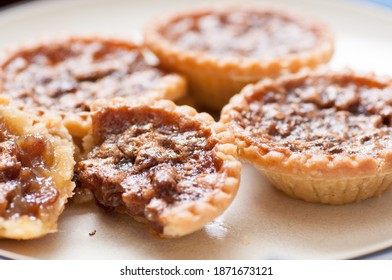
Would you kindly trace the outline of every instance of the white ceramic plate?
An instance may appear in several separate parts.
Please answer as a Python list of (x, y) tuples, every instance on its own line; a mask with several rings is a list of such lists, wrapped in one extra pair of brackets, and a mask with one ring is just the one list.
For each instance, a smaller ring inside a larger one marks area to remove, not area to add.
[[(292, 199), (277, 191), (251, 166), (245, 165), (243, 170), (240, 191), (232, 206), (220, 217), (200, 231), (180, 239), (170, 240), (160, 240), (148, 234), (144, 226), (125, 216), (104, 213), (94, 205), (68, 205), (59, 222), (59, 232), (37, 240), (29, 241), (0, 240), (0, 255), (16, 258), (70, 259), (340, 259), (351, 258), (378, 250), (392, 245), (392, 190), (379, 197), (347, 206), (328, 206), (308, 203)], [(64, 1), (37, 1), (0, 12), (0, 45), (4, 46), (39, 36), (66, 32), (79, 33), (92, 32), (137, 37), (144, 22), (155, 15), (181, 8), (222, 1), (183, 1), (179, 0), (161, 1), (155, 0), (134, 1), (116, 0), (106, 1), (100, 0)], [(320, 18), (329, 23), (336, 35), (336, 53), (332, 62), (334, 68), (348, 66), (355, 69), (392, 75), (392, 12), (356, 2), (300, 0), (292, 1), (279, 1), (279, 5)], [(269, 4), (264, 1), (256, 1), (260, 4)], [(88, 235), (96, 229), (95, 236)]]

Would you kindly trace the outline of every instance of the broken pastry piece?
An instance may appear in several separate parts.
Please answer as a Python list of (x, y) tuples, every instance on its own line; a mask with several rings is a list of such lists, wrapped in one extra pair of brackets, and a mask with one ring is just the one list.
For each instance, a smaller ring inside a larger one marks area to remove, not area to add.
[(333, 36), (328, 26), (316, 20), (282, 11), (247, 5), (240, 5), (231, 7), (215, 7), (177, 12), (160, 17), (149, 22), (144, 30), (145, 44), (157, 55), (163, 66), (186, 76), (189, 83), (189, 90), (200, 106), (220, 112), (221, 108), (228, 103), (230, 97), (237, 93), (247, 84), (256, 82), (264, 78), (276, 78), (284, 74), (297, 72), (305, 68), (314, 68), (329, 61), (333, 54), (334, 44)]
[(240, 157), (252, 163), (264, 173), (276, 187), (291, 196), (311, 202), (319, 202), (329, 204), (344, 204), (363, 200), (380, 194), (392, 186), (392, 79), (360, 74), (349, 70), (338, 72), (321, 70), (313, 73), (306, 72), (281, 78), (275, 81), (269, 80), (247, 87), (238, 95), (232, 98), (229, 105), (222, 110), (221, 121), (229, 125), (234, 131), (239, 150)]
[(236, 158), (236, 150), (232, 133), (222, 124), (214, 122), (213, 118), (205, 113), (198, 114), (193, 108), (186, 106), (178, 106), (167, 100), (155, 101), (146, 100), (138, 103), (127, 104), (120, 100), (114, 100), (109, 106), (95, 105), (92, 114), (92, 134), (86, 137), (86, 150), (90, 150), (87, 159), (78, 163), (76, 169), (78, 182), (81, 186), (92, 190), (98, 203), (107, 209), (116, 209), (138, 219), (143, 218), (155, 232), (164, 237), (178, 237), (194, 232), (219, 215), (227, 208), (237, 193), (239, 183), (241, 164)]
[(179, 75), (166, 72), (148, 62), (143, 49), (131, 42), (113, 38), (91, 37), (67, 37), (69, 38), (41, 40), (33, 44), (28, 44), (13, 48), (3, 54), (0, 63), (0, 91), (4, 97), (17, 106), (21, 106), (25, 110), (40, 114), (49, 111), (58, 113), (63, 119), (66, 127), (73, 137), (82, 137), (86, 135), (91, 124), (89, 116), (90, 106), (96, 99), (111, 99), (115, 97), (123, 97), (133, 99), (142, 97), (157, 99), (163, 98), (175, 100), (185, 93), (185, 80)]
[(37, 238), (56, 231), (58, 218), (62, 211), (67, 200), (72, 194), (75, 185), (72, 181), (74, 164), (73, 153), (73, 146), (71, 137), (62, 124), (60, 119), (54, 119), (38, 118), (34, 115), (25, 113), (14, 108), (0, 106), (0, 233), (0, 238), (23, 239)]

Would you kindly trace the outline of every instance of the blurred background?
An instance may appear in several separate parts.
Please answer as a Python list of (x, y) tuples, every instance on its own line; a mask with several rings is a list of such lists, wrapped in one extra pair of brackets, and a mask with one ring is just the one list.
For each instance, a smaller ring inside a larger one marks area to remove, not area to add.
[[(0, 7), (4, 7), (12, 4), (24, 2), (30, 2), (35, 0), (3, 0), (1, 1), (0, 2)], [(373, 2), (373, 3), (385, 6), (391, 8), (392, 8), (392, 0), (359, 0), (362, 1)], [(50, 0), (53, 1), (59, 1), (57, 0)]]

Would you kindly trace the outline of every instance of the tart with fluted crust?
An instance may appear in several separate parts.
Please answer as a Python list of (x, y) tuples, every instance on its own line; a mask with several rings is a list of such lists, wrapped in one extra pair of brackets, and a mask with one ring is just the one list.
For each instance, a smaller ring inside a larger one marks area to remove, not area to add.
[(21, 239), (28, 239), (37, 238), (56, 231), (58, 217), (62, 212), (67, 199), (71, 197), (75, 185), (72, 181), (74, 164), (72, 139), (59, 118), (54, 117), (47, 119), (43, 117), (39, 118), (32, 114), (26, 113), (10, 107), (0, 106), (0, 234), (0, 238)]
[(81, 186), (92, 190), (98, 203), (106, 209), (115, 209), (121, 212), (125, 212), (138, 220), (143, 219), (155, 232), (164, 237), (178, 237), (194, 232), (219, 215), (227, 208), (237, 193), (239, 183), (241, 164), (236, 158), (236, 148), (233, 134), (222, 124), (216, 123), (211, 116), (205, 113), (197, 113), (193, 108), (186, 106), (178, 106), (167, 100), (155, 101), (147, 100), (137, 103), (127, 104), (122, 100), (116, 100), (109, 104), (95, 104), (92, 115), (92, 133), (86, 137), (86, 150), (90, 150), (86, 159), (78, 163), (76, 167), (77, 181)]
[(145, 28), (144, 32), (145, 44), (157, 55), (162, 65), (168, 69), (184, 74), (188, 78), (190, 92), (203, 107), (219, 111), (229, 100), (231, 96), (237, 93), (247, 84), (256, 82), (263, 78), (275, 78), (286, 73), (294, 73), (306, 67), (312, 68), (329, 61), (332, 55), (334, 46), (332, 33), (326, 25), (318, 21), (279, 10), (248, 6), (236, 6), (227, 8), (222, 7), (199, 9), (174, 13), (151, 21)]
[(329, 204), (343, 204), (363, 200), (380, 194), (392, 185), (392, 83), (390, 78), (377, 77), (371, 74), (358, 74), (348, 70), (337, 72), (324, 70), (312, 73), (303, 73), (281, 78), (276, 81), (268, 80), (245, 88), (242, 92), (231, 99), (230, 103), (222, 110), (221, 121), (233, 128), (241, 157), (252, 163), (264, 173), (276, 187), (291, 196), (312, 202), (319, 202)]
[(0, 60), (0, 90), (2, 97), (7, 99), (12, 103), (34, 113), (51, 111), (56, 112), (64, 119), (64, 124), (72, 135), (76, 137), (84, 137), (87, 133), (92, 122), (89, 117), (90, 105), (98, 99), (111, 99), (115, 97), (122, 97), (132, 99), (142, 97), (157, 99), (165, 98), (174, 100), (184, 95), (186, 86), (185, 81), (181, 76), (167, 72), (151, 64), (145, 55), (144, 49), (137, 45), (124, 39), (93, 36), (72, 36), (59, 38), (49, 38), (10, 48), (3, 53)]

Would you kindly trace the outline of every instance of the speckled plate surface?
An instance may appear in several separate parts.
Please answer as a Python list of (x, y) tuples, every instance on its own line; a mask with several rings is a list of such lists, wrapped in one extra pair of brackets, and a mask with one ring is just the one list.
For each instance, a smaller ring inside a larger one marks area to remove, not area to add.
[[(198, 232), (179, 239), (161, 240), (147, 233), (145, 226), (125, 216), (105, 213), (93, 204), (76, 205), (68, 204), (59, 222), (59, 232), (37, 240), (25, 241), (0, 240), (0, 255), (11, 258), (70, 259), (340, 259), (353, 258), (392, 246), (392, 191), (360, 203), (343, 206), (328, 206), (308, 203), (292, 199), (272, 188), (262, 175), (251, 166), (244, 164), (240, 189), (234, 202), (224, 214)], [(190, 1), (172, 0), (168, 1), (82, 0), (38, 1), (18, 6), (0, 12), (0, 45), (5, 46), (40, 36), (70, 32), (75, 33), (97, 33), (137, 37), (144, 22), (151, 17), (166, 11), (220, 1)], [(336, 52), (331, 64), (334, 68), (346, 66), (359, 70), (392, 75), (392, 33), (388, 27), (392, 25), (392, 11), (379, 9), (362, 3), (346, 1), (283, 0), (278, 5), (320, 18), (330, 24), (336, 36)], [(268, 1), (246, 1), (261, 4), (268, 4)]]

